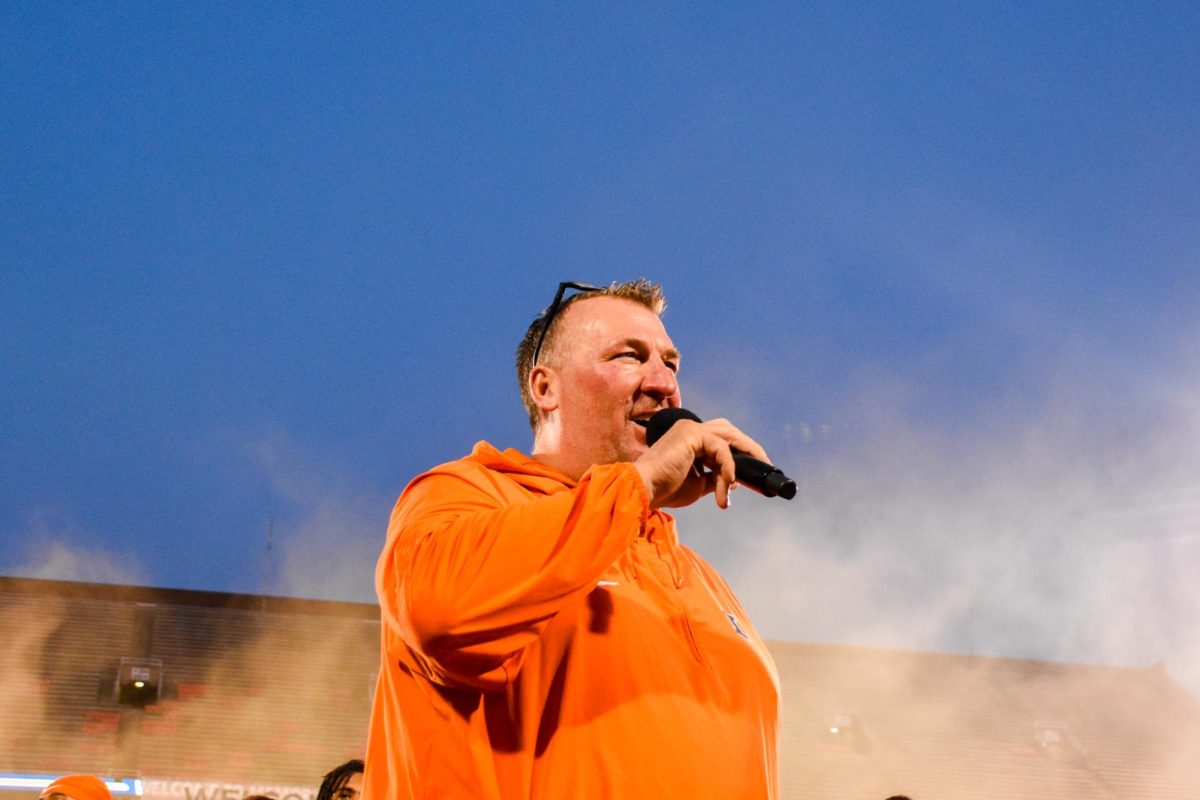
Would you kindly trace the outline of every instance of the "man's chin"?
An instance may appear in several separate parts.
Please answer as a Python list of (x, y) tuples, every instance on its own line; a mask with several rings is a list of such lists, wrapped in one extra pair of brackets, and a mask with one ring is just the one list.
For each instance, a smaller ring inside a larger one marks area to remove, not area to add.
[(622, 449), (621, 454), (621, 460), (632, 462), (637, 460), (648, 451), (649, 447), (643, 442), (639, 441), (635, 441), (626, 444)]

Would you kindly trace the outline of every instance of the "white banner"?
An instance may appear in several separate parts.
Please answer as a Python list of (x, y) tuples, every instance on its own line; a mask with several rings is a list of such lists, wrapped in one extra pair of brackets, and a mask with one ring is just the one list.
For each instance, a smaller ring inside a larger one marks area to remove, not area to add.
[(317, 788), (260, 784), (238, 784), (215, 781), (211, 782), (148, 778), (143, 781), (143, 799), (148, 800), (241, 800), (250, 795), (266, 795), (279, 800), (315, 800)]

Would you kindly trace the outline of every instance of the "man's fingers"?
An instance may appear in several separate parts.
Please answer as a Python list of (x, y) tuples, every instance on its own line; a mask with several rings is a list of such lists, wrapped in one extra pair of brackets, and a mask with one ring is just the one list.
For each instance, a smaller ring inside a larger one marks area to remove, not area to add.
[(728, 508), (729, 502), (729, 497), (730, 485), (718, 474), (715, 479), (715, 491), (714, 495), (717, 506), (722, 509)]
[(704, 460), (713, 471), (719, 473), (720, 477), (728, 484), (732, 484), (736, 478), (736, 465), (728, 442), (721, 435), (711, 434), (704, 440)]
[(754, 440), (748, 436), (726, 419), (715, 419), (698, 424), (702, 428), (705, 439), (704, 446), (705, 451), (712, 452), (712, 446), (707, 436), (716, 436), (724, 443), (725, 447), (730, 447), (758, 459), (769, 462), (769, 458), (763, 448)]
[(729, 506), (729, 493), (736, 480), (736, 465), (729, 448), (729, 444), (720, 434), (708, 433), (703, 442), (703, 461), (710, 471), (708, 485), (715, 493), (715, 499), (718, 506), (723, 509)]
[(714, 492), (718, 507), (728, 508), (730, 491), (736, 484), (736, 466), (731, 447), (767, 462), (766, 454), (758, 444), (726, 420), (719, 419), (703, 423), (686, 420), (678, 421), (637, 463), (650, 492), (655, 507), (688, 505), (709, 492)]

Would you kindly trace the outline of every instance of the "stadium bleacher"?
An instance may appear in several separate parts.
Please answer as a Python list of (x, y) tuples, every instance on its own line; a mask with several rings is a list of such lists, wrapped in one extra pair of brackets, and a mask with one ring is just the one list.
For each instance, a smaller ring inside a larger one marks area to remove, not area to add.
[[(142, 780), (143, 797), (177, 800), (235, 800), (260, 790), (284, 800), (310, 800), (323, 772), (350, 757), (361, 757), (378, 658), (378, 609), (373, 605), (169, 589), (0, 577), (0, 678), (0, 774), (12, 776), (83, 772)], [(1200, 703), (1158, 667), (1128, 668), (788, 642), (772, 642), (783, 686), (780, 768), (785, 799), (824, 800), (908, 795), (916, 800), (1010, 797), (1046, 800), (1192, 800), (1200, 796)], [(122, 658), (161, 666), (155, 699), (143, 706), (118, 702)], [(0, 798), (33, 797), (36, 792), (0, 792)]]

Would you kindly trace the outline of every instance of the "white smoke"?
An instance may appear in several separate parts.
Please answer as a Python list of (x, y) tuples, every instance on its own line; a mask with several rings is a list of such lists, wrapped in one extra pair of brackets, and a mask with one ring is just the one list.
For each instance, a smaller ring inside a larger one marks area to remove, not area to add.
[(384, 542), (392, 499), (360, 489), (367, 482), (353, 478), (350, 470), (327, 463), (320, 463), (283, 435), (276, 435), (255, 441), (250, 449), (256, 464), (266, 476), (280, 512), (274, 524), (274, 550), (278, 565), (270, 571), (267, 592), (291, 596), (359, 602), (374, 602), (374, 566)]
[(3, 574), (19, 577), (83, 582), (136, 584), (143, 582), (145, 573), (136, 556), (93, 543), (95, 538), (91, 532), (65, 514), (42, 508), (27, 514), (25, 527), (12, 540), (21, 543), (8, 554), (13, 559), (3, 567)]
[[(802, 490), (793, 502), (762, 499), (743, 489), (735, 494), (733, 508), (722, 514), (705, 502), (679, 513), (684, 540), (715, 562), (739, 594), (760, 631), (768, 638), (845, 643), (1134, 666), (1165, 662), (1169, 674), (1200, 693), (1200, 637), (1194, 626), (1200, 603), (1200, 445), (1200, 380), (1175, 377), (1128, 386), (1064, 370), (1054, 386), (1042, 387), (1039, 414), (963, 431), (911, 413), (921, 389), (899, 379), (875, 381), (845, 408), (828, 442), (780, 435), (767, 445), (777, 463), (795, 472)], [(813, 432), (822, 426), (795, 420), (782, 427)]]

